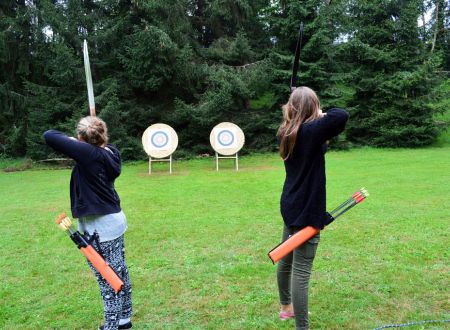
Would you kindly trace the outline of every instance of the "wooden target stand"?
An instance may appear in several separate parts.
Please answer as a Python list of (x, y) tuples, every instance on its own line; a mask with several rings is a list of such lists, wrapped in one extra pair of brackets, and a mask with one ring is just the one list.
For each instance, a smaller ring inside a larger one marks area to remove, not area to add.
[(239, 169), (239, 161), (238, 152), (243, 146), (245, 141), (245, 137), (243, 132), (240, 127), (232, 123), (228, 122), (222, 122), (213, 128), (210, 134), (210, 142), (212, 147), (215, 151), (216, 171), (220, 170), (219, 169), (219, 159), (235, 159), (235, 168), (237, 172)]
[(152, 172), (152, 162), (169, 162), (169, 172), (171, 175), (173, 170), (172, 153), (176, 150), (178, 143), (178, 137), (174, 129), (166, 124), (162, 124), (158, 123), (150, 126), (145, 130), (142, 139), (142, 143), (145, 151), (149, 157), (149, 174), (153, 173)]

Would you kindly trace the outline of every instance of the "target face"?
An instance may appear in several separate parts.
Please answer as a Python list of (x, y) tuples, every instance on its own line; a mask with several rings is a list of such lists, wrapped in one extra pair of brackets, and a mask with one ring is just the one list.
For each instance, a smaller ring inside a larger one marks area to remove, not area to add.
[(178, 144), (178, 137), (175, 131), (169, 126), (165, 124), (159, 123), (158, 124), (154, 124), (148, 127), (143, 134), (142, 138), (142, 142), (145, 152), (150, 156), (154, 158), (162, 158), (170, 156), (176, 149)]
[(236, 125), (232, 123), (228, 122), (222, 122), (214, 127), (211, 132), (210, 137), (210, 142), (213, 149), (218, 153), (224, 155), (232, 155), (238, 152), (243, 146), (245, 141), (245, 137), (241, 129)]
[(168, 131), (167, 133), (167, 130), (160, 129), (158, 130), (150, 130), (149, 135), (149, 146), (151, 150), (167, 150), (170, 145), (170, 135)]
[(235, 148), (236, 146), (236, 130), (233, 128), (216, 128), (215, 131), (216, 141), (216, 145), (218, 148), (225, 149)]

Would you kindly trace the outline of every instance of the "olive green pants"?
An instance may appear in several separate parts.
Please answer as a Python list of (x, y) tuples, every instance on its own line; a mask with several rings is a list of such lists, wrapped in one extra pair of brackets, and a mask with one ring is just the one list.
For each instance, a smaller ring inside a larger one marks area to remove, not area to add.
[[(293, 303), (296, 325), (296, 329), (306, 330), (309, 329), (308, 308), (308, 289), (312, 266), (320, 238), (320, 234), (317, 234), (309, 240), (279, 261), (277, 271), (277, 278), (281, 305), (287, 305)], [(285, 241), (291, 235), (299, 230), (284, 227), (281, 241)]]

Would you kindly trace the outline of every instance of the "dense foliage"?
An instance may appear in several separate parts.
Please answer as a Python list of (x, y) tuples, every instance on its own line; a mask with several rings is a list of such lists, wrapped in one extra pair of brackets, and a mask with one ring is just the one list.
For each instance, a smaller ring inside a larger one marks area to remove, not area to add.
[(48, 158), (50, 150), (45, 147), (41, 135), (45, 129), (56, 128), (73, 135), (76, 122), (89, 113), (82, 55), (82, 40), (88, 40), (97, 113), (109, 124), (111, 141), (117, 144), (126, 159), (145, 157), (140, 142), (143, 131), (151, 124), (161, 122), (171, 125), (179, 134), (179, 156), (186, 152), (198, 154), (210, 152), (209, 133), (213, 126), (222, 121), (231, 121), (241, 126), (246, 134), (246, 148), (256, 150), (272, 150), (276, 148), (275, 132), (281, 119), (280, 105), (287, 100), (294, 52), (300, 20), (305, 24), (299, 81), (317, 91), (325, 109), (334, 106), (346, 107), (353, 117), (346, 136), (340, 140), (340, 144), (387, 146), (415, 146), (430, 145), (446, 124), (435, 120), (435, 114), (443, 111), (440, 100), (449, 96), (447, 90), (437, 88), (448, 76), (450, 68), (450, 4), (444, 0), (325, 1), (321, 0), (286, 1), (258, 0), (168, 0), (164, 1), (112, 0), (3, 0), (0, 4), (0, 155)]

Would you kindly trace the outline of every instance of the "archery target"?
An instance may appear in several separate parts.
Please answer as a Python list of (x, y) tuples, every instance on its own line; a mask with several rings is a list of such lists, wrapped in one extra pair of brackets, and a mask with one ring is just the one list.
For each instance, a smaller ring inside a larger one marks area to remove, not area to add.
[(237, 153), (242, 147), (244, 145), (245, 137), (241, 129), (236, 125), (232, 123), (227, 122), (223, 122), (215, 126), (211, 132), (210, 137), (210, 143), (214, 150), (220, 154), (225, 155), (232, 155)]
[(162, 158), (170, 156), (176, 149), (178, 144), (178, 138), (176, 132), (169, 126), (165, 124), (154, 124), (147, 128), (142, 137), (142, 142), (145, 150), (148, 155), (154, 158)]

